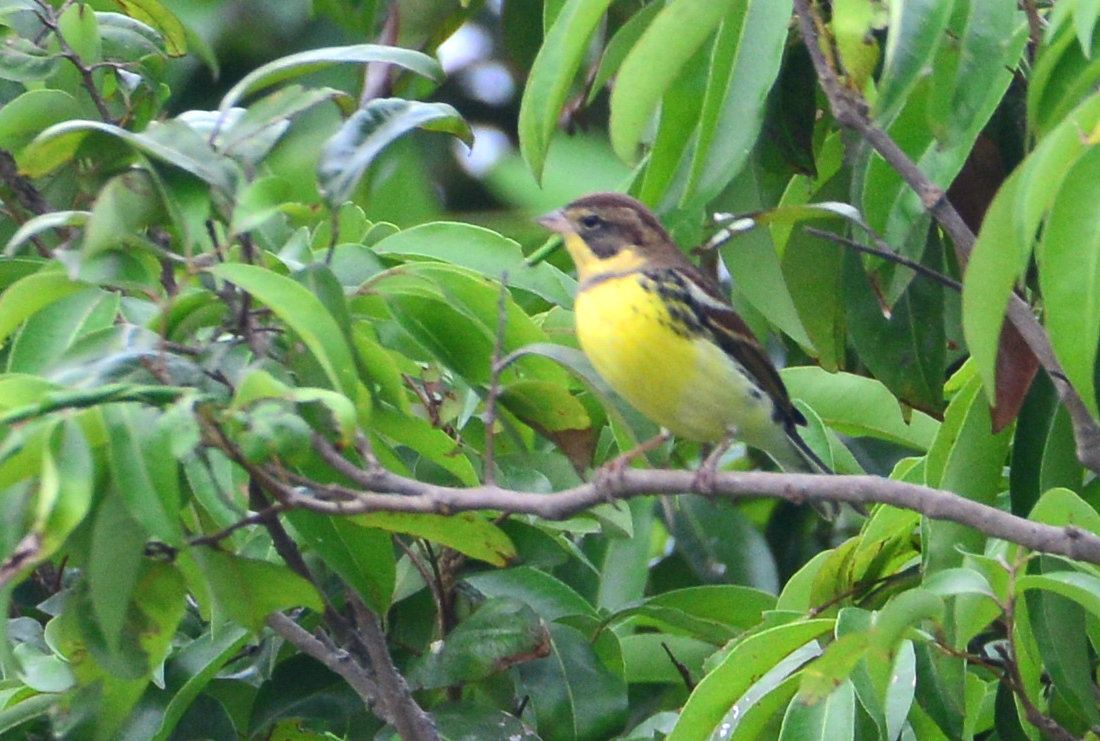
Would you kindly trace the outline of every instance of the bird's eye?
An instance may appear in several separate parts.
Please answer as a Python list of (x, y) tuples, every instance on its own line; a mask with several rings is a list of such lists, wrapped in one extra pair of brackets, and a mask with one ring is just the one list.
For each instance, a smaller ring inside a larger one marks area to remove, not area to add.
[(588, 214), (579, 219), (582, 226), (588, 229), (593, 229), (597, 227), (602, 223), (602, 219), (598, 216), (594, 214)]

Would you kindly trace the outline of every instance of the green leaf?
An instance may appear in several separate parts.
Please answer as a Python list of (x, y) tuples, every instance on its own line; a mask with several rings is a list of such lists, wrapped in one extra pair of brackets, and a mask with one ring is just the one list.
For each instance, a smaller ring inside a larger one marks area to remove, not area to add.
[(58, 29), (68, 45), (86, 65), (101, 61), (102, 55), (101, 42), (96, 15), (88, 5), (71, 5), (63, 12), (58, 20)]
[(165, 36), (152, 26), (127, 15), (110, 12), (97, 12), (96, 17), (103, 43), (103, 56), (109, 60), (129, 60), (154, 55), (161, 56), (165, 54), (166, 41)]
[(1033, 589), (1040, 589), (1053, 592), (1079, 604), (1095, 616), (1100, 617), (1100, 577), (1080, 572), (1057, 571), (1043, 574), (1030, 574), (1022, 576), (1016, 581), (1017, 591), (1022, 592)]
[(712, 501), (697, 497), (679, 497), (670, 505), (667, 517), (670, 534), (674, 536), (677, 549), (701, 581), (712, 583), (732, 582), (745, 584), (765, 591), (774, 592), (778, 590), (778, 575), (774, 558), (763, 536), (742, 512), (724, 502)]
[(707, 90), (699, 120), (699, 138), (694, 151), (689, 185), (683, 201), (708, 202), (720, 193), (743, 167), (760, 132), (768, 95), (779, 73), (791, 16), (790, 0), (735, 0), (731, 3), (713, 2), (714, 6), (728, 8), (721, 24), (712, 55)]
[(157, 700), (166, 700), (153, 741), (166, 741), (184, 714), (198, 695), (216, 675), (247, 643), (250, 636), (245, 629), (227, 625), (219, 627), (216, 633), (206, 632), (175, 652), (165, 664), (165, 686), (162, 697), (159, 692)]
[[(900, 399), (912, 406), (933, 413), (939, 413), (943, 406), (943, 385), (946, 343), (943, 320), (944, 304), (943, 286), (934, 281), (921, 278), (911, 282), (893, 306), (889, 317), (884, 316), (879, 298), (875, 296), (862, 267), (862, 262), (854, 251), (848, 251), (843, 257), (843, 288), (847, 330), (862, 363)], [(925, 256), (932, 268), (942, 270), (939, 249), (930, 247)]]
[(279, 176), (272, 175), (260, 178), (248, 184), (242, 191), (234, 208), (231, 223), (232, 232), (238, 233), (250, 231), (259, 227), (286, 207), (293, 201), (293, 188), (290, 182)]
[(552, 639), (550, 656), (521, 664), (518, 668), (520, 692), (531, 697), (530, 704), (537, 722), (540, 737), (549, 741), (583, 738), (608, 738), (621, 729), (626, 719), (627, 699), (625, 682), (605, 666), (579, 631), (566, 625), (554, 624), (549, 627)]
[(349, 518), (356, 525), (419, 537), (447, 546), (476, 559), (498, 566), (503, 566), (516, 557), (515, 548), (506, 534), (482, 515), (468, 512), (449, 516), (418, 513), (386, 512), (374, 512)]
[(930, 448), (939, 427), (938, 422), (922, 412), (912, 411), (907, 422), (898, 401), (879, 381), (847, 373), (829, 373), (812, 365), (782, 369), (781, 375), (793, 398), (804, 400), (829, 427), (842, 434), (880, 438), (921, 451)]
[(121, 497), (113, 495), (102, 500), (97, 508), (91, 528), (91, 545), (88, 561), (88, 593), (90, 597), (92, 614), (99, 625), (108, 650), (117, 650), (122, 637), (122, 631), (141, 568), (141, 556), (147, 534), (131, 516)]
[(415, 129), (448, 133), (460, 139), (470, 147), (473, 142), (473, 134), (468, 124), (452, 106), (444, 103), (429, 103), (393, 98), (372, 100), (352, 115), (326, 143), (318, 163), (318, 183), (327, 202), (334, 207), (349, 199), (364, 174), (378, 155), (397, 138)]
[(298, 282), (255, 265), (226, 263), (210, 268), (210, 272), (222, 279), (231, 282), (250, 293), (267, 306), (299, 336), (324, 370), (334, 388), (353, 400), (357, 398), (358, 379), (352, 355), (339, 325), (316, 296)]
[(683, 709), (673, 733), (668, 736), (669, 741), (689, 741), (695, 739), (709, 739), (719, 728), (730, 708), (761, 676), (798, 648), (830, 631), (834, 624), (833, 620), (818, 619), (796, 622), (764, 630), (741, 641), (696, 686)]
[(477, 225), (452, 222), (433, 222), (405, 229), (383, 239), (371, 248), (378, 254), (406, 258), (428, 258), (468, 268), (494, 280), (500, 280), (503, 275), (507, 275), (506, 285), (527, 290), (556, 305), (567, 307), (571, 305), (577, 282), (546, 262), (528, 267), (519, 243)]
[(20, 150), (40, 132), (51, 125), (81, 116), (82, 110), (75, 98), (63, 91), (51, 89), (39, 89), (28, 91), (9, 101), (0, 110), (0, 148), (13, 152)]
[(524, 603), (508, 598), (493, 598), (482, 603), (473, 614), (462, 621), (443, 639), (442, 645), (434, 648), (411, 666), (406, 676), (413, 689), (435, 689), (482, 680), (506, 670), (513, 665), (544, 655), (550, 651), (550, 636), (546, 624)]
[[(619, 158), (626, 162), (635, 162), (638, 145), (661, 99), (671, 83), (677, 78), (683, 66), (717, 27), (730, 7), (732, 0), (672, 0), (656, 16), (622, 62), (611, 97), (609, 133), (612, 146)], [(550, 43), (549, 37), (543, 45)]]
[(6, 339), (24, 320), (53, 303), (86, 287), (84, 284), (70, 280), (64, 272), (40, 272), (22, 278), (6, 288), (0, 296), (0, 342)]
[(539, 431), (556, 432), (587, 429), (591, 426), (591, 420), (583, 405), (566, 389), (554, 383), (535, 380), (521, 380), (503, 387), (500, 392), (499, 400), (509, 411)]
[(42, 531), (41, 557), (47, 557), (63, 545), (71, 532), (83, 522), (91, 507), (93, 495), (93, 482), (95, 471), (90, 448), (83, 432), (78, 424), (70, 419), (62, 423), (49, 448), (44, 450), (42, 488), (46, 488), (46, 471), (52, 468), (56, 481), (56, 489), (49, 501), (39, 500), (39, 514)]
[(81, 339), (93, 333), (111, 327), (117, 319), (120, 302), (118, 295), (92, 287), (87, 287), (74, 294), (64, 297), (30, 317), (19, 330), (12, 344), (7, 364), (9, 372), (46, 373)]
[(1095, 617), (1100, 614), (1100, 578), (1089, 574), (1059, 571), (1022, 576), (1016, 584), (1018, 594), (1028, 590), (1043, 590), (1028, 594), (1027, 604), (1029, 609), (1031, 629), (1038, 646), (1044, 667), (1049, 673), (1056, 690), (1066, 697), (1072, 713), (1082, 722), (1093, 724), (1100, 722), (1100, 712), (1091, 689), (1093, 678), (1087, 635), (1085, 609)]
[(191, 550), (207, 581), (213, 598), (219, 607), (232, 620), (256, 633), (261, 631), (268, 615), (276, 611), (304, 605), (319, 613), (323, 608), (323, 602), (313, 585), (286, 567), (269, 562), (243, 558), (210, 548), (199, 547)]
[[(958, 392), (945, 413), (945, 420), (928, 455), (925, 472), (927, 485), (945, 489), (965, 498), (992, 505), (1002, 486), (1003, 465), (1011, 439), (1009, 428), (993, 435), (989, 408), (980, 392), (981, 381), (975, 376)], [(961, 565), (962, 555), (960, 551), (980, 552), (986, 536), (963, 525), (924, 518), (923, 524), (923, 555), (926, 573)]]
[[(83, 226), (88, 220), (90, 213), (86, 211), (53, 211), (33, 217), (22, 224), (10, 238), (4, 250), (5, 255), (9, 256), (15, 253), (18, 247), (35, 237), (49, 230), (77, 226)], [(7, 109), (0, 109), (1, 113)]]
[(314, 49), (279, 58), (252, 71), (235, 84), (224, 96), (219, 105), (219, 110), (223, 115), (243, 97), (281, 82), (324, 69), (335, 64), (365, 64), (373, 62), (392, 64), (412, 71), (437, 82), (443, 81), (443, 72), (436, 60), (418, 51), (389, 46), (369, 44)]
[(1100, 173), (1100, 149), (1094, 147), (1082, 155), (1068, 172), (1051, 209), (1037, 254), (1040, 282), (1044, 298), (1044, 319), (1054, 351), (1067, 377), (1094, 416), (1099, 416), (1094, 378), (1097, 343), (1100, 339), (1100, 237), (1097, 233), (1100, 217), (1092, 213), (1082, 214), (1078, 206), (1096, 197)]
[(134, 243), (142, 244), (142, 232), (161, 212), (160, 198), (153, 180), (145, 171), (135, 169), (112, 178), (100, 191), (85, 228), (81, 259), (90, 259), (100, 253), (111, 250), (122, 250)]
[(184, 26), (176, 16), (157, 0), (113, 0), (126, 15), (146, 24), (160, 33), (164, 40), (166, 53), (172, 57), (184, 56), (187, 52), (187, 38)]
[(1100, 60), (1097, 56), (1097, 39), (1093, 39), (1088, 48), (1083, 48), (1077, 43), (1076, 30), (1072, 24), (1063, 24), (1053, 27), (1037, 51), (1035, 65), (1029, 77), (1027, 101), (1027, 113), (1029, 128), (1040, 136), (1044, 136), (1060, 122), (1070, 110), (1094, 91), (1096, 81), (1100, 76)]
[(56, 69), (61, 58), (60, 54), (48, 52), (30, 41), (21, 37), (10, 35), (0, 47), (0, 80), (9, 80), (15, 82), (30, 82), (42, 80), (52, 75)]
[(312, 551), (318, 554), (327, 566), (356, 591), (368, 606), (377, 613), (384, 614), (388, 611), (394, 587), (396, 562), (391, 535), (380, 530), (360, 526), (343, 517), (322, 515), (302, 510), (287, 513), (287, 518)]
[(546, 621), (556, 621), (566, 616), (579, 615), (595, 618), (597, 614), (594, 607), (569, 586), (543, 571), (526, 566), (521, 566), (501, 570), (487, 571), (467, 576), (463, 579), (487, 597), (510, 597), (521, 601), (528, 605)]
[(165, 454), (165, 432), (154, 428), (155, 411), (132, 404), (118, 404), (104, 407), (103, 418), (109, 441), (109, 466), (113, 486), (126, 503), (132, 517), (154, 536), (171, 545), (180, 546), (183, 538), (179, 515), (181, 500), (178, 481), (178, 465), (174, 458)]
[(975, 368), (983, 381), (987, 397), (992, 404), (995, 400), (996, 368), (997, 353), (1007, 305), (1016, 281), (1026, 267), (1031, 251), (1030, 240), (1021, 244), (1016, 241), (1016, 205), (1021, 179), (1019, 169), (1001, 187), (987, 211), (969, 259), (963, 282), (962, 309), (962, 326)]
[(918, 79), (929, 74), (929, 66), (942, 42), (955, 0), (906, 0), (890, 4), (890, 16), (882, 71), (879, 77), (878, 94), (874, 102), (873, 110), (876, 121), (885, 122), (891, 121), (904, 102), (907, 95), (917, 83)]
[(596, 72), (592, 79), (591, 89), (586, 104), (591, 104), (610, 79), (615, 75), (629, 51), (636, 43), (656, 15), (663, 7), (663, 3), (651, 3), (639, 9), (624, 23), (613, 34), (604, 49)]
[(631, 685), (658, 683), (674, 685), (681, 685), (684, 680), (676, 665), (672, 663), (666, 650), (695, 678), (704, 674), (703, 661), (714, 652), (714, 643), (674, 634), (654, 632), (629, 634), (621, 638), (624, 666), (624, 678)]
[(830, 741), (834, 739), (847, 739), (854, 738), (855, 730), (855, 694), (851, 682), (845, 682), (836, 689), (822, 702), (810, 706), (796, 699), (789, 705), (784, 718), (780, 735), (780, 741)]
[(570, 87), (589, 45), (589, 40), (612, 0), (568, 0), (549, 28), (528, 75), (520, 106), (518, 132), (521, 152), (536, 181), (541, 181), (546, 157), (552, 135), (556, 128), (560, 112), (568, 96)]
[(95, 120), (70, 120), (52, 126), (40, 133), (24, 150), (20, 158), (21, 168), (32, 177), (42, 177), (52, 172), (75, 157), (88, 135), (103, 135), (118, 140), (137, 152), (185, 171), (227, 195), (234, 191), (235, 174), (227, 165), (225, 159), (217, 156), (207, 142), (181, 120), (173, 120), (152, 126), (143, 132), (134, 133), (114, 125)]
[(388, 408), (377, 408), (372, 415), (371, 422), (374, 432), (392, 443), (406, 446), (451, 474), (465, 486), (476, 486), (479, 478), (468, 457), (461, 454), (457, 442), (443, 430), (432, 426), (429, 422), (413, 415), (400, 414)]
[[(245, 110), (234, 108), (229, 109), (223, 120), (218, 112), (189, 112), (185, 114), (189, 123), (209, 136), (213, 135), (215, 149), (249, 163), (258, 164), (270, 151), (288, 130), (292, 119), (327, 101), (333, 101), (342, 112), (349, 113), (354, 109), (354, 104), (346, 93), (332, 88), (315, 88), (307, 89), (295, 84), (284, 87), (252, 104)], [(197, 120), (198, 115), (203, 115), (201, 127)]]

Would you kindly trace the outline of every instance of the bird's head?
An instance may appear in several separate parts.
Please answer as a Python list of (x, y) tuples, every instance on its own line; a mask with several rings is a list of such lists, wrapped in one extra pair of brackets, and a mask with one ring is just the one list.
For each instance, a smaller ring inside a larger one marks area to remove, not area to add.
[(609, 273), (633, 270), (656, 260), (682, 259), (679, 252), (658, 220), (642, 203), (626, 195), (615, 193), (597, 193), (580, 198), (562, 208), (545, 215), (538, 220), (541, 225), (562, 235), (567, 249), (576, 265), (580, 280)]

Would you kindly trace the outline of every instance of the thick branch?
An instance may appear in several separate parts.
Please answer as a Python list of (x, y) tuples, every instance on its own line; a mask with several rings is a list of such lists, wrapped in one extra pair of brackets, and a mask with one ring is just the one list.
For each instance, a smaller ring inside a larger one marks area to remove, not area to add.
[(357, 599), (353, 599), (352, 604), (358, 628), (359, 637), (368, 654), (380, 692), (380, 700), (385, 705), (389, 719), (401, 738), (411, 741), (438, 741), (439, 737), (432, 719), (413, 698), (407, 683), (392, 661), (386, 642), (386, 638), (377, 616)]
[(314, 446), (333, 467), (364, 490), (317, 483), (283, 472), (297, 487), (281, 484), (276, 476), (265, 474), (268, 481), (283, 487), (279, 497), (286, 505), (334, 515), (382, 511), (394, 511), (447, 514), (473, 510), (493, 510), (534, 515), (557, 521), (606, 501), (653, 494), (680, 494), (693, 492), (707, 496), (735, 499), (752, 496), (769, 496), (797, 503), (843, 502), (866, 505), (881, 503), (917, 511), (933, 519), (953, 521), (973, 528), (988, 536), (1014, 542), (1032, 550), (1100, 564), (1100, 537), (1073, 526), (1059, 527), (1038, 523), (940, 489), (867, 475), (821, 475), (759, 472), (729, 472), (716, 475), (709, 491), (698, 491), (698, 477), (694, 471), (625, 469), (619, 476), (609, 476), (552, 494), (540, 494), (509, 490), (494, 486), (459, 488), (428, 484), (375, 467), (365, 471), (353, 465), (319, 436)]
[[(826, 59), (822, 51), (815, 22), (816, 15), (810, 6), (810, 0), (793, 0), (804, 42), (835, 119), (840, 125), (856, 132), (886, 161), (919, 196), (923, 205), (954, 243), (960, 262), (964, 267), (976, 237), (946, 196), (944, 190), (931, 181), (891, 137), (871, 120), (866, 101), (857, 93), (841, 83), (835, 70)], [(1092, 471), (1100, 473), (1100, 429), (1077, 393), (1067, 381), (1054, 355), (1048, 337), (1029, 306), (1018, 296), (1012, 295), (1006, 314), (1051, 378), (1071, 418), (1079, 461)]]
[(379, 698), (380, 690), (374, 679), (354, 659), (348, 652), (340, 649), (332, 649), (317, 637), (304, 629), (286, 615), (276, 612), (268, 616), (267, 625), (303, 653), (310, 656), (344, 679), (357, 693), (367, 707), (373, 707)]

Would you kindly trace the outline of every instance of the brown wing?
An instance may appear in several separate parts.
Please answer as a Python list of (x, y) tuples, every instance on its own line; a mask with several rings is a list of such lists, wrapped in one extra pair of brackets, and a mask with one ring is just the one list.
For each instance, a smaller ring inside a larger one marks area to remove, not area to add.
[(753, 334), (751, 330), (721, 295), (716, 287), (690, 264), (662, 270), (663, 283), (678, 285), (683, 291), (677, 298), (690, 308), (699, 324), (709, 332), (717, 344), (750, 375), (775, 403), (777, 416), (789, 427), (806, 424), (805, 418), (793, 405), (778, 372)]

